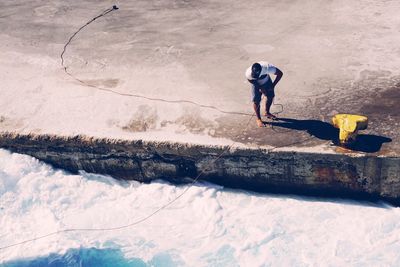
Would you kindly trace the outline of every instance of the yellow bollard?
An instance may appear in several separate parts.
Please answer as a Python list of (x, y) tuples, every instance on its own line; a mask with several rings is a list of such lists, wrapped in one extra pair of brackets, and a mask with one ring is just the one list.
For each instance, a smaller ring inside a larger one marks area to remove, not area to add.
[(349, 114), (337, 114), (332, 118), (333, 126), (339, 129), (339, 138), (340, 144), (345, 145), (350, 144), (355, 141), (359, 130), (363, 130), (367, 128), (368, 124), (368, 118), (365, 116)]

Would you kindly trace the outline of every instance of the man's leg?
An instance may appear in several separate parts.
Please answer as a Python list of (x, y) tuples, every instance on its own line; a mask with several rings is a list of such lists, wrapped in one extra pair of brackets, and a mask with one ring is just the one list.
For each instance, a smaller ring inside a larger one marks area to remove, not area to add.
[(271, 119), (276, 119), (276, 116), (271, 113), (270, 110), (271, 107), (275, 96), (274, 91), (273, 89), (271, 89), (263, 91), (263, 93), (266, 97), (266, 103), (265, 112), (265, 116), (266, 116)]
[(261, 88), (262, 94), (264, 94), (266, 98), (265, 115), (266, 116), (271, 119), (276, 119), (276, 118), (272, 113), (271, 115), (270, 109), (273, 102), (273, 100), (275, 96), (273, 83), (272, 82), (270, 78)]
[(270, 113), (270, 109), (273, 102), (274, 96), (268, 95), (265, 97), (267, 98), (266, 103), (266, 110), (265, 108), (266, 113), (265, 111), (266, 116), (271, 115), (273, 114)]
[(253, 108), (257, 117), (257, 123), (258, 127), (263, 127), (265, 126), (261, 119), (260, 110), (260, 102), (256, 103), (257, 102), (253, 102)]
[(261, 119), (260, 111), (261, 93), (259, 90), (260, 89), (255, 87), (257, 86), (252, 85), (251, 92), (252, 96), (253, 108), (257, 118), (256, 122), (257, 122), (258, 127), (263, 127), (265, 126)]

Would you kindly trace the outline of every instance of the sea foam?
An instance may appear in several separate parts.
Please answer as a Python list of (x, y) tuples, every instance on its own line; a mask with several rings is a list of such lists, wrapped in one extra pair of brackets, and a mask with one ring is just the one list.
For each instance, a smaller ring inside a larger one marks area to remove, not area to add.
[(119, 266), (306, 266), (311, 265), (400, 266), (400, 209), (382, 203), (374, 204), (351, 201), (338, 201), (290, 196), (274, 196), (227, 189), (212, 184), (198, 183), (188, 189), (188, 185), (178, 186), (159, 181), (148, 184), (115, 180), (110, 177), (85, 173), (75, 175), (56, 169), (31, 157), (0, 150), (0, 247), (5, 247), (22, 241), (65, 229), (84, 228), (88, 229), (117, 227), (132, 224), (152, 213), (187, 190), (180, 198), (148, 219), (134, 226), (112, 231), (72, 231), (59, 233), (36, 241), (0, 250), (0, 263), (6, 266), (27, 266), (31, 263), (68, 262), (107, 262), (110, 257)]

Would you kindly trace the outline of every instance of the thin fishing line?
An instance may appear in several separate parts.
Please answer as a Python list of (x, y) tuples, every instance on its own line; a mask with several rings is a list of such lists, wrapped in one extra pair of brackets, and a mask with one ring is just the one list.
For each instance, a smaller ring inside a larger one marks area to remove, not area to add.
[(90, 87), (102, 91), (108, 92), (122, 96), (140, 98), (145, 99), (150, 101), (154, 101), (168, 103), (181, 104), (183, 103), (190, 104), (204, 108), (212, 109), (224, 114), (225, 114), (251, 116), (253, 115), (249, 113), (237, 112), (223, 110), (219, 108), (212, 105), (208, 105), (200, 104), (196, 102), (189, 100), (168, 100), (160, 98), (150, 97), (138, 94), (126, 93), (119, 92), (114, 90), (102, 87), (89, 84), (77, 78), (66, 70), (65, 71), (66, 73), (84, 86)]
[(78, 82), (83, 85), (89, 87), (123, 96), (139, 98), (145, 99), (151, 101), (155, 101), (169, 103), (185, 103), (195, 105), (204, 108), (212, 109), (224, 114), (226, 114), (252, 116), (252, 114), (240, 112), (226, 111), (212, 105), (208, 105), (200, 104), (196, 102), (188, 100), (169, 100), (158, 98), (143, 96), (145, 95), (127, 93), (123, 93), (110, 89), (102, 87), (89, 84), (82, 80), (76, 77), (68, 71), (68, 66), (65, 65), (65, 61), (64, 56), (67, 50), (67, 48), (78, 33), (97, 19), (106, 15), (115, 10), (118, 10), (118, 7), (114, 5), (114, 6), (105, 10), (100, 14), (90, 20), (82, 26), (76, 31), (72, 34), (65, 45), (64, 44), (63, 50), (60, 56), (61, 60), (61, 65), (65, 73)]
[(75, 36), (82, 30), (97, 19), (106, 15), (111, 12), (115, 10), (118, 10), (118, 7), (114, 5), (114, 6), (103, 11), (100, 15), (96, 16), (90, 20), (82, 26), (75, 32), (70, 37), (66, 44), (64, 45), (63, 50), (60, 56), (61, 58), (61, 64), (63, 67), (66, 72), (67, 67), (64, 64), (64, 55), (66, 52), (68, 46), (72, 41)]
[[(119, 9), (115, 4), (114, 6), (105, 10), (100, 14), (90, 20), (82, 26), (75, 32), (71, 35), (66, 44), (64, 45), (63, 50), (60, 56), (61, 58), (61, 64), (65, 73), (78, 82), (83, 85), (89, 87), (119, 95), (123, 96), (139, 98), (145, 99), (151, 101), (155, 101), (169, 103), (183, 103), (195, 105), (204, 108), (212, 109), (224, 114), (239, 115), (252, 116), (252, 114), (248, 113), (229, 111), (223, 110), (219, 108), (212, 105), (206, 105), (198, 103), (193, 101), (187, 100), (168, 100), (160, 98), (149, 97), (139, 94), (123, 93), (110, 89), (102, 87), (89, 84), (82, 80), (76, 77), (68, 71), (68, 67), (65, 64), (64, 55), (66, 52), (68, 47), (76, 35), (86, 27), (97, 19), (106, 15), (111, 12)], [(275, 105), (280, 105), (282, 108), (280, 112), (276, 113), (277, 115), (283, 111), (283, 105), (272, 103)]]

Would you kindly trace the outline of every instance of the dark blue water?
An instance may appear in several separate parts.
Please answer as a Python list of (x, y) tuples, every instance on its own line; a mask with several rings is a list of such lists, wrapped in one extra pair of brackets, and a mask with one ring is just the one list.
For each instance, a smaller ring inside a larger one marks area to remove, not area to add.
[(176, 266), (176, 265), (168, 254), (162, 254), (155, 256), (152, 260), (147, 263), (138, 258), (134, 258), (126, 259), (120, 249), (107, 249), (85, 248), (78, 249), (70, 249), (63, 255), (53, 253), (47, 256), (37, 257), (38, 258), (18, 259), (4, 263), (0, 266), (13, 267), (38, 267), (49, 266), (53, 267), (76, 266), (99, 266), (126, 267), (161, 266), (165, 267)]

